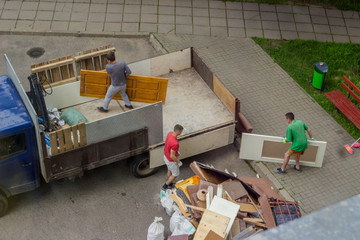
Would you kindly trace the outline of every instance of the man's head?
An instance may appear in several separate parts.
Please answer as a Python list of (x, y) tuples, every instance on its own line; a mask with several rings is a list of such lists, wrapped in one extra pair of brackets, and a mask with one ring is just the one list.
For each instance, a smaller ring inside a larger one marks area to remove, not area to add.
[(294, 119), (294, 114), (291, 112), (289, 112), (285, 114), (286, 121), (289, 123), (291, 123)]
[(176, 124), (174, 127), (174, 134), (177, 136), (179, 136), (182, 132), (184, 128), (180, 124)]
[(110, 52), (106, 54), (106, 58), (109, 64), (110, 63), (111, 63), (115, 61), (115, 56), (114, 52)]

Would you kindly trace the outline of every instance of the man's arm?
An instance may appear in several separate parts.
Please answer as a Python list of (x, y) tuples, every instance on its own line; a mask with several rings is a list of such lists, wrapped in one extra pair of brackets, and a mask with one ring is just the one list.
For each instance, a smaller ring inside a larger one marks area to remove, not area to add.
[(312, 139), (312, 134), (310, 129), (308, 129), (306, 130), (308, 134), (310, 139)]
[(178, 163), (180, 163), (180, 161), (176, 156), (176, 151), (175, 151), (171, 149), (170, 150), (170, 158), (174, 161)]
[(131, 74), (132, 73), (130, 69), (126, 63), (125, 66), (125, 75), (127, 76)]

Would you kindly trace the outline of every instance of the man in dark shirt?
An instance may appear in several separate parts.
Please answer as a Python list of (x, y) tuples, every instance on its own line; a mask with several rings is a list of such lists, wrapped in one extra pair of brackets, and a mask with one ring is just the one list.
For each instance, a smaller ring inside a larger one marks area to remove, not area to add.
[(106, 70), (109, 75), (110, 75), (111, 79), (111, 84), (108, 89), (105, 98), (104, 104), (102, 107), (98, 107), (98, 110), (102, 112), (108, 112), (108, 106), (111, 100), (118, 91), (120, 93), (122, 98), (125, 103), (125, 107), (130, 108), (128, 109), (133, 109), (133, 107), (126, 93), (126, 77), (131, 74), (131, 70), (130, 69), (124, 61), (122, 61), (116, 62), (115, 57), (115, 53), (111, 52), (106, 55), (106, 56), (108, 64), (106, 66)]

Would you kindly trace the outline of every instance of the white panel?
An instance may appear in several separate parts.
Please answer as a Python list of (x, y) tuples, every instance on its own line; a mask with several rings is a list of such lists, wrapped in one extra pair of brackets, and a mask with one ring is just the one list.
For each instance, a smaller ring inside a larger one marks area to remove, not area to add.
[(38, 148), (37, 146), (39, 156), (41, 172), (45, 180), (46, 179), (47, 179), (46, 175), (45, 166), (43, 162), (43, 156), (42, 147), (38, 122), (37, 115), (30, 101), (27, 96), (21, 83), (18, 77), (11, 64), (11, 63), (6, 54), (4, 54), (7, 72), (8, 75), (15, 87), (30, 116), (35, 128), (35, 134)]
[(182, 70), (189, 68), (191, 68), (191, 49), (190, 48), (186, 49), (185, 49), (171, 53), (152, 58), (150, 59), (151, 69), (151, 76), (158, 76), (166, 74), (173, 71), (174, 72)]
[(226, 230), (226, 234), (228, 234), (229, 233), (235, 219), (240, 208), (240, 206), (236, 204), (226, 200), (217, 196), (214, 196), (214, 198), (211, 203), (209, 208), (207, 209), (209, 210), (219, 214), (230, 218), (230, 220)]
[[(276, 158), (262, 157), (262, 152), (264, 141), (281, 142), (283, 138), (282, 137), (272, 136), (253, 134), (243, 133), (242, 136), (240, 150), (240, 156), (239, 154), (240, 159), (252, 160), (259, 161), (279, 163), (283, 163), (283, 158)], [(315, 163), (306, 161), (302, 161), (300, 156), (300, 165), (304, 166), (317, 167), (321, 167), (324, 158), (327, 142), (319, 141), (308, 141), (308, 146), (317, 146), (318, 148), (316, 155)], [(295, 160), (290, 160), (288, 164), (295, 164)]]
[(131, 69), (132, 75), (136, 75), (151, 76), (150, 63), (150, 59), (145, 59), (147, 60), (144, 60), (128, 64), (129, 68)]
[(90, 144), (102, 141), (133, 131), (146, 127), (148, 128), (148, 135), (149, 145), (153, 145), (162, 142), (163, 138), (162, 103), (158, 102), (121, 113), (116, 114), (109, 117), (86, 123), (86, 130), (87, 144)]
[(46, 107), (51, 109), (52, 108), (56, 108), (60, 109), (69, 107), (97, 99), (97, 98), (88, 97), (84, 97), (80, 96), (80, 81), (76, 81), (76, 82), (66, 84), (55, 87), (52, 88), (52, 92), (53, 91), (51, 95), (47, 95), (43, 98), (45, 98)]
[[(184, 159), (189, 157), (225, 146), (234, 142), (234, 133), (235, 125), (231, 125), (218, 129), (214, 130), (208, 129), (207, 132), (201, 133), (201, 131), (196, 132), (196, 136), (194, 133), (187, 135), (185, 135), (179, 138), (179, 151), (182, 155), (178, 159)], [(164, 164), (164, 162), (162, 158), (163, 154), (163, 145), (162, 145), (150, 150), (150, 167), (152, 168), (160, 166)]]

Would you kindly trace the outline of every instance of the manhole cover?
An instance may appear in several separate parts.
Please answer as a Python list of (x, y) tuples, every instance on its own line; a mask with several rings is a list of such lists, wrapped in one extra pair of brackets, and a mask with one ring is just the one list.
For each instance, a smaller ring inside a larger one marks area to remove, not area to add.
[(38, 48), (31, 48), (31, 49), (27, 51), (27, 55), (31, 57), (32, 58), (37, 58), (41, 56), (45, 53), (45, 50), (42, 48), (36, 47)]

